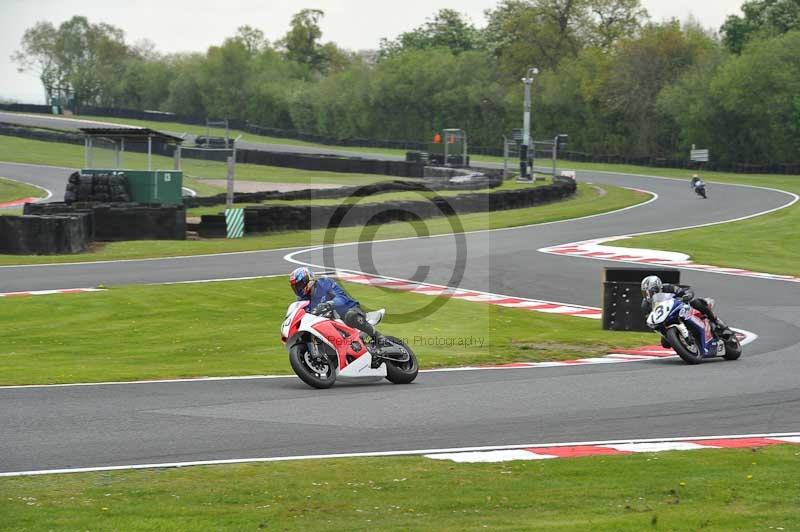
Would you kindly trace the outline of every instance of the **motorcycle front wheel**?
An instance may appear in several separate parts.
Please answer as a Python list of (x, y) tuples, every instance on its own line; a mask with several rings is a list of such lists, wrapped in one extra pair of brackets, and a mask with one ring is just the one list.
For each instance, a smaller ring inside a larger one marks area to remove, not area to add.
[(742, 347), (740, 342), (734, 333), (732, 338), (725, 342), (725, 353), (722, 357), (726, 360), (737, 360), (741, 356), (742, 352)]
[(699, 348), (691, 334), (688, 342), (680, 333), (676, 328), (673, 327), (666, 330), (666, 336), (668, 341), (682, 360), (689, 364), (699, 364), (702, 360), (702, 356), (700, 353)]
[(398, 362), (390, 360), (385, 361), (387, 372), (386, 379), (395, 384), (408, 384), (416, 379), (419, 369), (418, 363), (415, 355), (411, 349), (400, 339), (392, 336), (388, 336), (384, 338), (391, 343), (405, 350), (409, 356), (408, 360), (404, 362)]
[[(290, 349), (289, 356), (290, 364), (297, 375), (301, 380), (310, 386), (320, 389), (330, 388), (334, 383), (336, 379), (336, 371), (329, 357), (324, 357), (325, 360), (321, 360), (314, 357), (311, 352), (307, 343), (297, 343)], [(318, 349), (324, 349), (323, 346), (318, 346)]]

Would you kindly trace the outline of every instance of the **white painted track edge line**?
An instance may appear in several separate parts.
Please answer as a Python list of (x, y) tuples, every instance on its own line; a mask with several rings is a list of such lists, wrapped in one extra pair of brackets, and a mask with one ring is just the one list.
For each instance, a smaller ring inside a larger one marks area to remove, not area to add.
[(8, 472), (0, 472), (0, 477), (12, 477), (110, 471), (165, 468), (176, 468), (196, 466), (222, 465), (329, 459), (407, 456), (417, 456), (431, 454), (508, 450), (532, 448), (555, 448), (573, 446), (596, 446), (687, 441), (688, 442), (717, 439), (773, 438), (794, 437), (800, 436), (797, 432), (780, 433), (721, 435), (611, 440), (536, 444), (536, 443), (508, 445), (434, 449), (425, 449), (344, 453), (271, 457), (241, 458), (192, 461), (104, 466)]
[[(517, 226), (492, 229), (484, 229), (454, 233), (445, 233), (426, 236), (418, 236), (384, 239), (365, 242), (358, 241), (354, 242), (346, 242), (328, 245), (324, 244), (296, 251), (283, 257), (283, 259), (296, 264), (317, 267), (323, 266), (304, 263), (293, 258), (294, 255), (318, 251), (329, 247), (333, 248), (357, 245), (367, 243), (372, 244), (398, 242), (412, 240), (437, 238), (446, 237), (452, 237), (456, 235), (465, 235), (478, 234), (490, 232), (499, 232), (516, 230), (583, 220), (614, 214), (636, 208), (643, 207), (657, 200), (659, 197), (657, 193), (628, 187), (619, 187), (641, 192), (645, 192), (652, 196), (649, 200), (639, 203), (611, 211), (574, 218), (529, 224)], [(371, 275), (353, 270), (351, 271), (365, 275)]]
[[(46, 196), (37, 198), (34, 199), (33, 203), (38, 203), (46, 201), (52, 197), (53, 195), (52, 191), (40, 185), (35, 184), (4, 176), (0, 176), (1, 177), (6, 180), (12, 181), (33, 187), (43, 191), (46, 193)], [(12, 208), (21, 206), (19, 205), (11, 205), (6, 207), (0, 207), (0, 209), (7, 208)]]
[(13, 165), (35, 167), (50, 168), (72, 170), (79, 170), (75, 167), (71, 167), (52, 165), (38, 164), (28, 163), (24, 163), (8, 161), (4, 161), (0, 160), (0, 164), (7, 165)]
[[(122, 263), (167, 260), (177, 260), (210, 257), (219, 257), (260, 253), (268, 253), (292, 250), (299, 252), (309, 252), (324, 248), (326, 245), (317, 245), (310, 248), (299, 246), (292, 246), (270, 249), (238, 251), (164, 257), (158, 257), (75, 262), (31, 264), (0, 265), (0, 269), (9, 268), (52, 267), (59, 267), (101, 264)], [(458, 235), (463, 235), (488, 232), (505, 231), (574, 221), (608, 215), (644, 206), (657, 199), (657, 194), (650, 192), (654, 197), (647, 201), (612, 211), (582, 217), (510, 227), (494, 229), (486, 229), (471, 231), (464, 231), (457, 233), (445, 233), (420, 237), (419, 236), (377, 240), (369, 241), (370, 244), (405, 241), (422, 238), (437, 238)], [(356, 245), (366, 243), (362, 241), (340, 243), (333, 246)], [(636, 191), (645, 192), (638, 189), (631, 189)]]

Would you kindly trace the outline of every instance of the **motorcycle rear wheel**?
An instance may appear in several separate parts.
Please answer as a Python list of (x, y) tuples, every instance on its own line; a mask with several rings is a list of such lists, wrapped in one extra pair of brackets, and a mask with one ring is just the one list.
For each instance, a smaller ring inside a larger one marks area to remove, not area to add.
[(289, 361), (294, 371), (301, 380), (312, 387), (320, 389), (326, 389), (331, 387), (335, 383), (336, 377), (336, 369), (328, 356), (327, 364), (314, 361), (309, 351), (306, 343), (298, 343), (291, 348), (289, 354)]
[(403, 348), (409, 355), (408, 361), (404, 362), (397, 362), (389, 360), (385, 361), (387, 373), (386, 379), (395, 384), (407, 384), (413, 382), (417, 376), (419, 369), (418, 363), (415, 354), (401, 339), (387, 335), (386, 340)]
[[(686, 343), (686, 341), (676, 328), (673, 327), (666, 330), (667, 339), (680, 358), (689, 364), (697, 364), (701, 362), (703, 358), (696, 343), (692, 343), (691, 347)], [(694, 353), (691, 348), (694, 347)]]

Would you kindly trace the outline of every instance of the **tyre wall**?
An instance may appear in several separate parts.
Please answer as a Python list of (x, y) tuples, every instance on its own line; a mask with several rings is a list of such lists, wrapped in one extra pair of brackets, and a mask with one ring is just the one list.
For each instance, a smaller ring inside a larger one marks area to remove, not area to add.
[(181, 205), (143, 204), (134, 203), (126, 204), (105, 204), (76, 202), (71, 204), (61, 203), (36, 204), (30, 203), (25, 205), (24, 214), (57, 215), (80, 213), (88, 214), (88, 219), (85, 223), (90, 225), (93, 239), (99, 241), (156, 240), (184, 240), (186, 236), (186, 223), (185, 208)]
[[(245, 232), (249, 234), (337, 227), (373, 225), (402, 221), (413, 221), (447, 215), (508, 210), (529, 207), (565, 198), (573, 194), (577, 187), (573, 181), (532, 188), (497, 192), (465, 194), (449, 197), (436, 197), (428, 201), (398, 201), (387, 203), (359, 203), (329, 206), (311, 205), (278, 205), (245, 207)], [(195, 230), (203, 237), (225, 237), (225, 216), (221, 215), (202, 215), (200, 224), (190, 224), (190, 229)]]
[[(363, 197), (392, 192), (453, 190), (475, 190), (487, 188), (496, 188), (502, 184), (502, 174), (496, 173), (485, 173), (483, 178), (463, 183), (451, 183), (445, 182), (433, 184), (427, 182), (407, 181), (390, 181), (360, 186), (343, 187), (331, 189), (310, 189), (286, 192), (269, 191), (250, 193), (235, 193), (234, 198), (234, 203), (255, 203), (267, 200), (309, 200), (354, 197)], [(201, 197), (184, 197), (184, 205), (188, 208), (225, 204), (226, 198), (225, 193), (213, 196)]]
[(41, 216), (0, 216), (0, 253), (7, 254), (39, 254), (43, 255), (76, 253), (86, 250), (92, 240), (89, 232), (88, 213), (70, 213), (72, 214)]

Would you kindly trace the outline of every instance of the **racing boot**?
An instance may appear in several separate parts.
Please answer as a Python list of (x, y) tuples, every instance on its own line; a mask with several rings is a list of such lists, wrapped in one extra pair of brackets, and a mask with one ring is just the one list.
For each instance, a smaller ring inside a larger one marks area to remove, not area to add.
[(371, 346), (370, 351), (372, 355), (372, 368), (374, 369), (380, 366), (383, 361), (381, 354), (386, 344), (385, 337), (376, 331), (373, 337), (373, 341)]
[(716, 334), (725, 341), (730, 340), (734, 336), (734, 332), (720, 319), (716, 318), (713, 322)]

